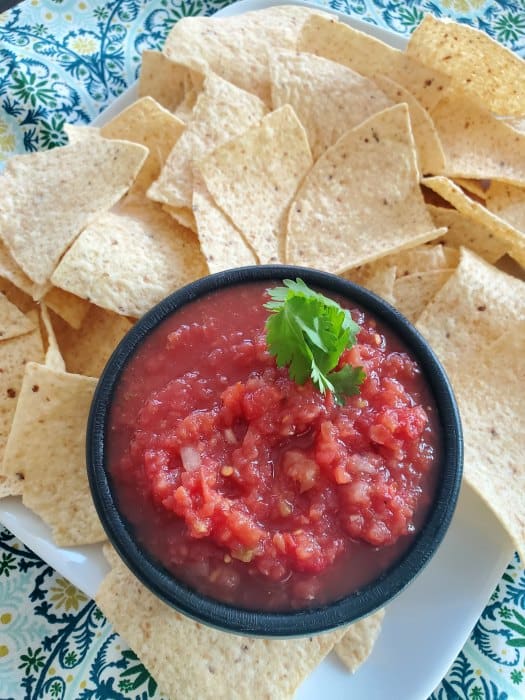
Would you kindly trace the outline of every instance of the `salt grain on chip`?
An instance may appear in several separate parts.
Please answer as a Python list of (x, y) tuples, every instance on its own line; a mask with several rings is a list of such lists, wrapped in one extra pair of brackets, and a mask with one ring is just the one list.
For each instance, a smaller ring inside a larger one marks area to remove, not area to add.
[(130, 142), (110, 141), (95, 137), (77, 144), (47, 151), (11, 157), (0, 179), (0, 236), (14, 258), (30, 279), (39, 284), (47, 282), (63, 253), (84, 227), (100, 213), (108, 209), (126, 193), (147, 155), (147, 148)]
[(259, 124), (205, 157), (198, 165), (201, 174), (209, 191), (216, 203), (230, 218), (255, 252), (261, 263), (283, 261), (286, 218), (290, 204), (301, 182), (312, 165), (312, 158), (305, 130), (290, 106), (286, 105), (267, 115)]
[(290, 263), (310, 266), (333, 272), (340, 272), (392, 253), (438, 237), (443, 231), (436, 229), (427, 211), (420, 191), (415, 149), (406, 105), (397, 105), (376, 115), (346, 134), (319, 159), (306, 178), (290, 208), (288, 224), (286, 261)]
[(54, 370), (44, 365), (31, 362), (26, 367), (16, 411), (6, 448), (4, 460), (4, 472), (12, 476), (21, 472), (24, 478), (23, 504), (38, 514), (52, 529), (53, 539), (58, 546), (74, 546), (104, 541), (105, 534), (97, 515), (90, 493), (85, 465), (85, 428), (96, 380)]

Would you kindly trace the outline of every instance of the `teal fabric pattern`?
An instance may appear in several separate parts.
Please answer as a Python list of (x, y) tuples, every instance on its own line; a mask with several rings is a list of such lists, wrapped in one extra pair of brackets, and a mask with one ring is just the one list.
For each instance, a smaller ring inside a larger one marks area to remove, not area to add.
[[(11, 155), (64, 145), (63, 123), (88, 124), (137, 78), (142, 50), (160, 47), (173, 24), (186, 15), (210, 15), (229, 4), (229, 0), (27, 0), (0, 16), (0, 169)], [(0, 700), (86, 700), (90, 699), (141, 700), (162, 698), (154, 681), (139, 660), (114, 631), (96, 605), (21, 543), (8, 530), (0, 528)], [(518, 700), (525, 697), (525, 570), (515, 555), (460, 655), (429, 700)], [(320, 0), (321, 4), (407, 36), (426, 13), (450, 17), (487, 32), (521, 57), (525, 57), (525, 3), (521, 0), (422, 0)]]

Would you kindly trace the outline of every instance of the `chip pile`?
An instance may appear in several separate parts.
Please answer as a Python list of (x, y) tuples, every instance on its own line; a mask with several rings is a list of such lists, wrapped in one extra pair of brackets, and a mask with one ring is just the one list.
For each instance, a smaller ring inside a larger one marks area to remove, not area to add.
[[(465, 477), (507, 529), (522, 557), (525, 552), (524, 412), (518, 389), (524, 382), (525, 308), (525, 92), (525, 63), (479, 31), (426, 16), (402, 52), (337, 21), (324, 12), (285, 6), (224, 19), (186, 18), (174, 25), (162, 52), (144, 52), (138, 100), (101, 128), (68, 127), (69, 146), (10, 159), (0, 184), (0, 496), (17, 495), (50, 526), (57, 545), (72, 546), (105, 540), (90, 498), (84, 463), (84, 433), (95, 382), (113, 349), (137, 318), (172, 291), (208, 273), (243, 265), (290, 262), (341, 274), (375, 291), (400, 309), (427, 337), (447, 369), (459, 401), (465, 433)], [(263, 642), (223, 634), (182, 618), (149, 593), (108, 549), (112, 569), (96, 598), (102, 609), (139, 655), (167, 694), (176, 695), (192, 671), (192, 686), (184, 697), (288, 698), (333, 646), (352, 672), (369, 654), (380, 629), (382, 611), (348, 630), (305, 640)]]

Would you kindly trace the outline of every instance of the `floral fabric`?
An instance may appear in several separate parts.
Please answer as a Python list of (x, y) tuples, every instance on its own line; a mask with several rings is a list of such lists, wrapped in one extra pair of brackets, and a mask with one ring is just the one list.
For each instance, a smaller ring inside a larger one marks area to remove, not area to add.
[[(142, 50), (160, 47), (171, 26), (183, 16), (215, 13), (231, 0), (26, 0), (20, 5), (0, 15), (0, 167), (13, 154), (55, 147), (64, 144), (63, 123), (88, 123), (136, 79)], [(42, 698), (69, 700), (141, 700), (162, 698), (155, 683), (133, 652), (121, 640), (92, 601), (61, 577), (6, 530), (0, 528), (0, 700), (36, 700)], [(516, 556), (509, 566), (461, 653), (430, 700), (511, 700), (525, 697), (525, 573)], [(454, 18), (483, 30), (525, 58), (525, 3), (521, 0), (421, 0), (318, 0), (322, 4), (407, 36), (426, 12)]]

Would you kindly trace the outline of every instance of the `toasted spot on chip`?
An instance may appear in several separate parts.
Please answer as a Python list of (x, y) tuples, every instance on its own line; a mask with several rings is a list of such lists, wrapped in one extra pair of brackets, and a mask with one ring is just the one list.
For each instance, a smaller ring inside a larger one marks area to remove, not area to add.
[(202, 69), (206, 67), (235, 85), (258, 96), (269, 106), (271, 102), (270, 83), (268, 64), (268, 49), (272, 47), (294, 49), (298, 34), (304, 21), (316, 11), (303, 7), (290, 5), (270, 8), (263, 11), (246, 12), (241, 15), (223, 18), (185, 17), (178, 21), (168, 35), (162, 52), (171, 59), (192, 68)]
[(360, 265), (392, 252), (413, 246), (439, 236), (442, 231), (436, 230), (426, 209), (420, 190), (414, 143), (410, 127), (407, 105), (397, 105), (376, 115), (346, 134), (319, 159), (305, 179), (290, 208), (287, 243), (287, 262), (338, 272)]
[(60, 350), (66, 364), (67, 372), (93, 377), (98, 377), (118, 343), (131, 328), (132, 324), (128, 319), (93, 305), (89, 305), (89, 311), (80, 329), (76, 330), (57, 317), (53, 317), (53, 325)]
[(490, 38), (486, 33), (473, 28), (463, 23), (457, 23), (427, 15), (411, 35), (407, 49), (408, 54), (425, 64), (447, 74), (452, 83), (452, 88), (463, 90), (495, 113), (505, 115), (525, 115), (525, 94), (522, 88), (525, 78), (525, 62), (516, 55)]
[(385, 611), (382, 609), (350, 625), (342, 638), (335, 646), (335, 652), (351, 673), (355, 672), (369, 656), (379, 636)]
[(184, 123), (165, 109), (151, 97), (143, 97), (132, 104), (99, 130), (104, 138), (125, 140), (141, 144), (148, 148), (149, 153), (129, 192), (128, 196), (145, 192), (154, 180), (156, 180), (170, 152), (185, 129)]
[(242, 90), (212, 73), (205, 80), (202, 92), (198, 98), (190, 121), (185, 131), (171, 152), (159, 177), (148, 190), (148, 197), (176, 208), (191, 208), (193, 184), (193, 163), (215, 148), (243, 132), (250, 126), (258, 123), (267, 112), (264, 105), (257, 97)]
[(87, 301), (56, 287), (52, 287), (46, 295), (43, 300), (47, 306), (71, 326), (76, 329), (80, 328), (89, 310), (89, 304)]
[(18, 495), (22, 493), (22, 481), (16, 475), (20, 469), (20, 464), (14, 474), (7, 476), (2, 464), (5, 447), (11, 427), (16, 407), (26, 363), (30, 361), (44, 362), (44, 354), (41, 335), (38, 326), (38, 316), (37, 312), (30, 312), (35, 314), (30, 317), (35, 324), (35, 328), (28, 333), (0, 343), (0, 496), (13, 495)]
[[(4, 469), (7, 474), (14, 476), (22, 464), (24, 470), (23, 503), (39, 515), (52, 529), (53, 538), (58, 546), (73, 546), (103, 541), (105, 534), (97, 516), (90, 494), (85, 465), (85, 428), (96, 380), (54, 370), (41, 364), (30, 362), (26, 367), (13, 424), (6, 447)], [(33, 391), (33, 386), (39, 386), (39, 391)]]
[(192, 679), (192, 697), (202, 700), (214, 700), (218, 697), (231, 698), (249, 698), (255, 693), (258, 700), (268, 700), (290, 698), (304, 679), (324, 658), (343, 634), (343, 629), (303, 639), (274, 640), (232, 635), (195, 622), (181, 615), (161, 601), (143, 586), (114, 555), (111, 562), (113, 569), (103, 582), (96, 597), (97, 603), (112, 624), (116, 627), (157, 681), (163, 693), (176, 698), (182, 687), (187, 687), (188, 678)]
[(313, 15), (305, 22), (297, 43), (297, 50), (312, 53), (342, 64), (365, 76), (373, 79), (377, 76), (384, 76), (402, 85), (413, 94), (426, 109), (432, 108), (442, 97), (443, 92), (450, 80), (441, 73), (424, 65), (417, 60), (403, 52), (371, 36), (329, 17)]
[(482, 224), (454, 209), (439, 207), (429, 204), (427, 206), (436, 227), (447, 227), (447, 232), (442, 240), (449, 246), (459, 247), (466, 246), (489, 262), (494, 263), (504, 254), (508, 246), (488, 228)]
[(155, 204), (125, 205), (103, 215), (85, 229), (62, 259), (52, 278), (55, 285), (117, 314), (134, 317), (139, 317), (160, 300), (179, 287), (206, 274), (207, 267), (199, 247), (198, 240), (194, 233), (182, 227)]
[(151, 97), (170, 112), (174, 112), (185, 100), (188, 92), (201, 88), (203, 76), (199, 71), (188, 68), (171, 60), (161, 52), (152, 50), (143, 50), (141, 60), (141, 66), (138, 87), (139, 97)]
[(379, 111), (391, 106), (392, 102), (373, 81), (338, 63), (307, 53), (278, 50), (270, 55), (270, 70), (272, 85), (272, 104), (274, 109), (290, 103), (307, 133), (314, 161), (345, 132)]
[(0, 178), (0, 236), (15, 260), (32, 281), (42, 284), (48, 281), (61, 256), (82, 229), (100, 213), (115, 204), (128, 189), (147, 155), (147, 149), (137, 144), (102, 139), (97, 137), (69, 146), (10, 158), (6, 168)]
[(258, 261), (253, 251), (248, 245), (240, 232), (226, 215), (217, 207), (200, 176), (194, 179), (193, 209), (197, 224), (197, 231), (202, 250), (207, 262), (210, 273), (214, 273), (226, 269), (248, 265), (256, 265)]
[(498, 119), (486, 109), (461, 97), (456, 96), (443, 99), (431, 113), (442, 144), (445, 156), (445, 170), (433, 174), (444, 174), (453, 178), (481, 179), (494, 178), (517, 184), (525, 184), (525, 134), (519, 134), (502, 120)]
[(198, 165), (206, 185), (218, 206), (226, 213), (241, 232), (262, 263), (283, 261), (286, 216), (291, 202), (302, 180), (312, 164), (312, 158), (305, 130), (290, 106), (286, 105), (269, 114), (257, 125), (205, 157)]
[(0, 293), (0, 342), (29, 332), (35, 328), (35, 323), (13, 304), (8, 299), (3, 293)]
[(484, 226), (503, 242), (507, 251), (517, 258), (521, 262), (525, 265), (525, 249), (524, 234), (508, 222), (465, 194), (460, 187), (447, 178), (440, 176), (436, 176), (422, 179), (422, 184), (437, 193), (456, 208), (462, 214), (475, 222)]

